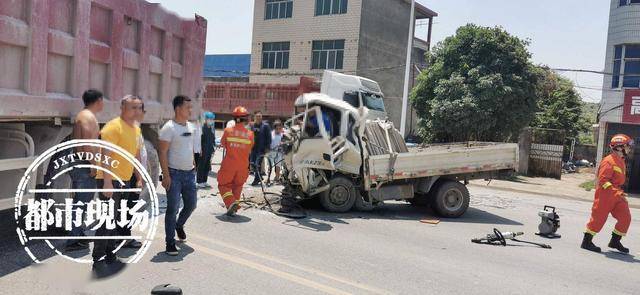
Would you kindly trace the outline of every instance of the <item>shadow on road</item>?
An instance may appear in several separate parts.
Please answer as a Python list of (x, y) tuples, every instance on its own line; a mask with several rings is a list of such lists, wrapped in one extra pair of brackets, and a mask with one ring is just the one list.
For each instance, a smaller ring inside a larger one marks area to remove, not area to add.
[[(16, 224), (14, 216), (14, 209), (8, 210), (0, 210), (0, 217), (0, 242), (0, 278), (17, 271), (37, 264), (30, 258), (18, 238), (16, 231)], [(52, 257), (58, 255), (46, 245), (44, 241), (29, 241), (28, 244), (30, 250), (37, 259), (42, 262)], [(55, 247), (63, 241), (53, 243)], [(51, 233), (51, 235), (58, 235), (61, 233)]]
[(319, 221), (314, 220), (309, 218), (303, 219), (295, 219), (287, 220), (281, 223), (284, 225), (290, 226), (302, 229), (318, 232), (323, 232), (332, 230), (333, 226), (327, 223)]
[(629, 254), (625, 254), (614, 251), (609, 251), (601, 253), (608, 258), (630, 263), (639, 263), (640, 261), (640, 260), (636, 259), (634, 255)]
[(468, 223), (504, 225), (523, 225), (522, 223), (490, 213), (486, 211), (470, 207), (466, 213), (460, 218), (439, 218), (430, 208), (413, 206), (405, 203), (386, 203), (382, 206), (378, 207), (371, 211), (367, 212), (332, 213), (319, 210), (307, 210), (308, 219), (291, 220), (286, 222), (290, 225), (293, 221), (302, 228), (320, 231), (326, 231), (332, 228), (329, 223), (333, 223), (348, 224), (347, 220), (352, 219), (393, 220), (405, 220), (418, 221), (424, 219), (439, 219), (443, 222)]
[(486, 211), (470, 207), (466, 213), (462, 217), (458, 218), (443, 219), (444, 222), (465, 223), (490, 224), (503, 225), (524, 225), (520, 222), (516, 221), (493, 214)]
[(101, 280), (109, 278), (116, 275), (121, 272), (125, 269), (127, 265), (125, 263), (119, 262), (118, 263), (108, 264), (101, 264), (101, 266), (97, 268), (93, 268), (92, 271), (92, 278), (96, 280)]
[(246, 223), (251, 221), (252, 219), (246, 216), (240, 215), (236, 215), (232, 217), (225, 215), (227, 214), (223, 214), (221, 215), (216, 215), (215, 217), (219, 220), (223, 222), (232, 223)]
[(195, 251), (194, 250), (194, 249), (187, 244), (185, 243), (177, 243), (177, 245), (176, 245), (179, 249), (179, 254), (176, 256), (171, 256), (165, 253), (165, 251), (158, 252), (150, 261), (154, 263), (176, 262), (181, 261), (187, 256)]

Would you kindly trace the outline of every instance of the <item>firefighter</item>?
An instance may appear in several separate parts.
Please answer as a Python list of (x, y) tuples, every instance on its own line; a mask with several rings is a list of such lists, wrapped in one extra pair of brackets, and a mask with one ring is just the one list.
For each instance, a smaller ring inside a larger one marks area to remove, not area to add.
[(249, 158), (254, 142), (254, 135), (252, 131), (246, 129), (249, 114), (244, 107), (239, 106), (234, 109), (232, 114), (236, 123), (234, 126), (225, 128), (221, 141), (221, 145), (226, 151), (217, 178), (219, 191), (226, 207), (228, 216), (233, 216), (239, 208), (239, 202), (243, 186), (247, 179), (249, 174)]
[(622, 134), (614, 135), (610, 142), (611, 154), (604, 158), (600, 164), (598, 171), (598, 175), (596, 191), (590, 220), (588, 223), (581, 246), (581, 248), (599, 253), (601, 249), (593, 244), (592, 239), (602, 228), (610, 213), (617, 221), (608, 246), (617, 250), (623, 253), (629, 253), (629, 249), (623, 246), (620, 241), (622, 237), (626, 234), (630, 226), (631, 218), (629, 206), (624, 192), (622, 187), (626, 179), (626, 174), (625, 159), (632, 149), (634, 143), (632, 139), (626, 135)]

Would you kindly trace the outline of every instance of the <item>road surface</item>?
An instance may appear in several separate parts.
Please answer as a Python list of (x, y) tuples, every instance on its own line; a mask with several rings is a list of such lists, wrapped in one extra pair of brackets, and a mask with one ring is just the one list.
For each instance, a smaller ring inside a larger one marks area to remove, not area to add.
[[(215, 173), (211, 173), (214, 189), (200, 191), (198, 207), (186, 227), (188, 240), (178, 257), (164, 255), (164, 234), (162, 221), (150, 249), (139, 263), (130, 265), (111, 276), (97, 278), (92, 274), (90, 265), (74, 263), (54, 254), (35, 266), (16, 241), (12, 211), (2, 214), (2, 240), (0, 247), (0, 294), (147, 294), (157, 284), (170, 283), (181, 287), (185, 294), (529, 294), (537, 293), (576, 294), (637, 294), (640, 286), (640, 222), (640, 210), (632, 209), (633, 221), (630, 236), (622, 241), (631, 249), (633, 255), (622, 255), (608, 249), (602, 254), (590, 253), (578, 248), (591, 204), (587, 202), (501, 191), (480, 187), (471, 187), (472, 201), (468, 212), (462, 219), (442, 220), (437, 226), (418, 222), (432, 214), (424, 208), (413, 207), (403, 202), (391, 202), (370, 213), (331, 214), (314, 209), (308, 211), (309, 218), (300, 220), (286, 219), (258, 209), (241, 210), (240, 216), (232, 220), (221, 216), (224, 211), (215, 186)], [(554, 247), (550, 250), (510, 242), (508, 247), (472, 244), (469, 239), (489, 233), (495, 227), (503, 231), (525, 231), (521, 239), (549, 243)], [(547, 240), (534, 235), (540, 220), (536, 213), (545, 205), (557, 206), (561, 220), (561, 239)], [(602, 233), (595, 238), (596, 244), (605, 248), (614, 220), (610, 219)]]

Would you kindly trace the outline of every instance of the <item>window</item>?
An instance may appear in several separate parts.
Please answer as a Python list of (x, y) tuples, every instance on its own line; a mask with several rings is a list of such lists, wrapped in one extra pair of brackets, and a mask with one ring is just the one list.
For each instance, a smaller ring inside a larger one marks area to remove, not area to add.
[(324, 15), (339, 14), (343, 14), (347, 13), (348, 0), (316, 0), (316, 4), (315, 15), (317, 16)]
[(312, 62), (311, 69), (343, 69), (344, 50), (344, 46), (345, 40), (325, 40), (321, 41), (313, 41), (312, 46)]
[(365, 106), (371, 110), (385, 112), (384, 102), (381, 96), (371, 93), (366, 92), (362, 92), (363, 99)]
[(614, 56), (613, 72), (612, 83), (612, 88), (619, 88), (621, 66), (622, 52), (623, 47), (620, 45), (616, 45), (614, 51), (615, 51)]
[(348, 92), (343, 95), (343, 100), (355, 108), (359, 108), (360, 107), (359, 98), (358, 92)]
[(625, 6), (635, 4), (640, 4), (640, 0), (620, 0), (619, 2), (619, 6)]
[(640, 88), (640, 44), (633, 45), (618, 45), (614, 47), (613, 75), (612, 78), (612, 88), (620, 88), (620, 76), (622, 72), (622, 87), (633, 88)]
[(293, 0), (266, 0), (265, 15), (265, 20), (274, 19), (292, 18)]
[(290, 42), (265, 42), (262, 46), (262, 69), (288, 69), (289, 65), (289, 58)]

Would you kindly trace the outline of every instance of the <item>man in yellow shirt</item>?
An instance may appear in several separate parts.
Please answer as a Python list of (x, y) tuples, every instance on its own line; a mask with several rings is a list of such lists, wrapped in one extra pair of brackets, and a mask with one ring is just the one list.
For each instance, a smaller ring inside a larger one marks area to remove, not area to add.
[[(132, 95), (127, 95), (121, 101), (121, 112), (120, 116), (108, 122), (102, 129), (100, 133), (100, 139), (109, 142), (122, 148), (132, 155), (139, 159), (139, 137), (141, 134), (141, 130), (135, 123), (136, 118), (138, 118), (143, 110), (143, 103), (140, 98)], [(119, 154), (103, 149), (102, 151), (103, 157), (110, 157), (112, 165), (104, 168), (114, 173), (97, 172), (97, 186), (106, 190), (113, 189), (119, 189), (131, 187), (141, 187), (141, 177), (130, 162)], [(119, 260), (113, 252), (115, 248), (117, 240), (114, 239), (104, 240), (97, 239), (94, 243), (93, 255), (94, 267), (99, 267), (100, 263), (105, 262), (109, 264)], [(129, 194), (118, 192), (113, 192), (105, 191), (100, 194), (100, 201), (107, 201), (111, 198), (114, 199), (117, 211), (121, 199), (126, 198)], [(116, 227), (116, 229), (109, 229), (105, 223), (96, 232), (96, 236), (111, 236), (116, 235), (122, 230)], [(128, 183), (136, 172), (137, 184), (132, 184)], [(140, 243), (134, 240), (128, 242), (128, 246), (133, 242)], [(99, 260), (104, 256), (106, 258), (102, 261)], [(120, 219), (117, 213), (116, 220)]]

